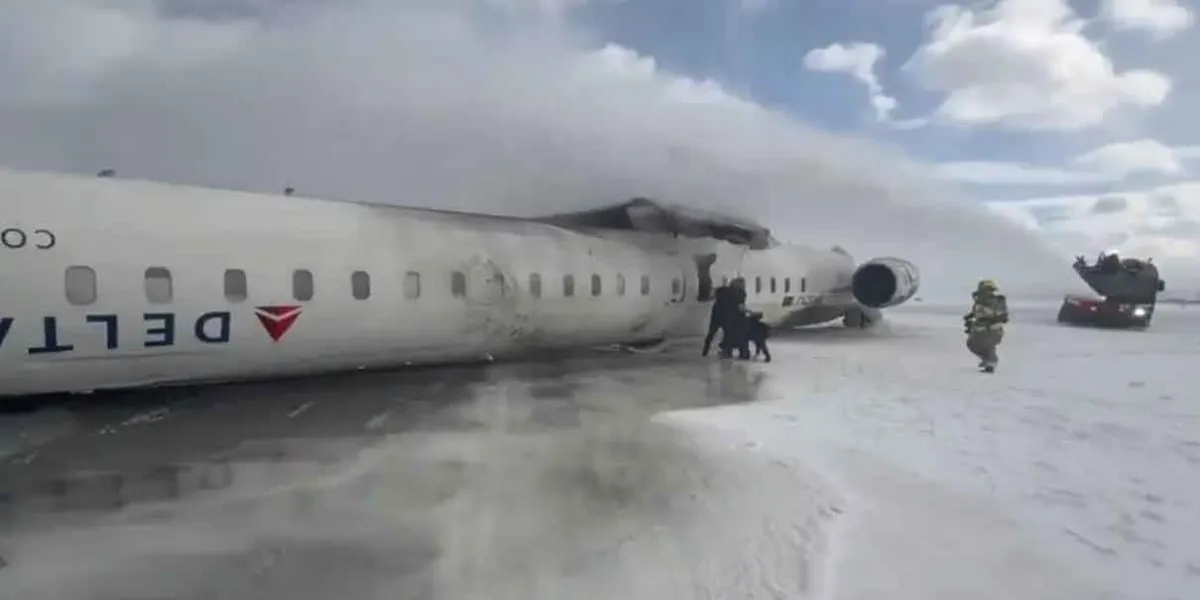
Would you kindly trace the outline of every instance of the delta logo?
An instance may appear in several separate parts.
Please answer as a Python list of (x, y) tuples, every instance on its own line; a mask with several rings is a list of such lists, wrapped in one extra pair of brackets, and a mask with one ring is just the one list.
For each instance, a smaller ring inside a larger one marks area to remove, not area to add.
[(302, 311), (302, 306), (275, 305), (277, 306), (261, 306), (255, 308), (255, 314), (264, 329), (274, 342), (279, 342), (295, 324)]

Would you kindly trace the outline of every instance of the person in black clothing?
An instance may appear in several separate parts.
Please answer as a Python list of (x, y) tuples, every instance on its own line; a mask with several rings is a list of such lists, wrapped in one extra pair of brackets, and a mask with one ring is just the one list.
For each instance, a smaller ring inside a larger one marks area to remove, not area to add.
[(729, 305), (732, 300), (732, 288), (728, 285), (722, 285), (715, 290), (713, 295), (714, 299), (710, 314), (710, 320), (707, 334), (703, 343), (702, 356), (707, 356), (710, 350), (712, 342), (717, 332), (724, 329), (724, 324)]
[(721, 344), (721, 357), (726, 358), (730, 357), (735, 348), (738, 352), (740, 359), (750, 359), (747, 336), (748, 320), (745, 310), (746, 295), (744, 278), (737, 277), (730, 283), (729, 302), (723, 313), (723, 336)]
[(751, 356), (749, 346), (749, 334), (750, 320), (748, 315), (744, 312), (739, 311), (730, 315), (727, 320), (725, 329), (726, 335), (723, 339), (722, 346), (722, 357), (727, 358), (731, 357), (735, 349), (740, 360), (749, 360)]
[(754, 312), (749, 317), (749, 324), (747, 338), (754, 344), (755, 348), (754, 356), (765, 355), (765, 362), (771, 362), (771, 355), (766, 341), (770, 333), (770, 328), (762, 319), (764, 315), (760, 312)]
[(730, 282), (730, 302), (729, 311), (743, 312), (747, 296), (745, 289), (745, 280), (741, 277), (737, 277)]
[(722, 331), (722, 341), (720, 348), (725, 349), (724, 339), (729, 336), (729, 321), (743, 309), (739, 308), (744, 304), (746, 296), (744, 288), (745, 283), (743, 278), (736, 278), (727, 285), (719, 286), (714, 292), (714, 299), (710, 314), (710, 321), (708, 331), (703, 344), (702, 356), (707, 356), (714, 338), (718, 330)]

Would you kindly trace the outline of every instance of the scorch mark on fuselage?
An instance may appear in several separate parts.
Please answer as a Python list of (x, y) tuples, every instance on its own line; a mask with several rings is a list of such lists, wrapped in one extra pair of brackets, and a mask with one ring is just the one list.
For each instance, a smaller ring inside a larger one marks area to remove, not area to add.
[(747, 278), (748, 307), (775, 324), (801, 325), (866, 314), (908, 300), (920, 281), (912, 264), (890, 257), (856, 266), (848, 254), (774, 242), (765, 228), (712, 215), (696, 215), (638, 200), (600, 211), (529, 219), (248, 193), (140, 181), (0, 170), (0, 196), (5, 202), (4, 228), (28, 233), (25, 245), (0, 248), (0, 396), (263, 378), (344, 370), (508, 357), (527, 352), (612, 344), (637, 344), (702, 335), (706, 328), (711, 288), (737, 275)]

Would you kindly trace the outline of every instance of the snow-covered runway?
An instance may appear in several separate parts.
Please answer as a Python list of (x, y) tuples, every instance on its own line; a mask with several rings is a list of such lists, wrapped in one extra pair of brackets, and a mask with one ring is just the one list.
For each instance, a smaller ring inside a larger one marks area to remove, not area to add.
[(1200, 310), (1161, 309), (1150, 332), (1069, 329), (1052, 323), (1056, 306), (1015, 309), (996, 374), (980, 374), (964, 347), (959, 307), (915, 307), (892, 311), (884, 328), (866, 333), (835, 327), (776, 336), (773, 364), (701, 359), (690, 345), (662, 355), (602, 355), (548, 363), (373, 374), (152, 394), (140, 399), (0, 417), (0, 525), (0, 597), (34, 600), (154, 598), (319, 598), (575, 599), (812, 598), (845, 600), (1018, 599), (1192, 600), (1200, 584), (1200, 395), (1193, 390), (1200, 351)]
[(844, 509), (832, 534), (834, 584), (830, 598), (1194, 598), (1200, 587), (1200, 397), (1197, 387), (1200, 350), (1200, 311), (1161, 308), (1151, 331), (1135, 332), (1065, 328), (1052, 323), (1054, 306), (1016, 310), (1002, 349), (1001, 371), (993, 375), (979, 374), (964, 347), (958, 312), (921, 307), (892, 314), (889, 332), (874, 337), (843, 330), (808, 332), (775, 342), (776, 362), (766, 366), (769, 401), (664, 416), (695, 431), (720, 432), (723, 442), (816, 469), (844, 495)]

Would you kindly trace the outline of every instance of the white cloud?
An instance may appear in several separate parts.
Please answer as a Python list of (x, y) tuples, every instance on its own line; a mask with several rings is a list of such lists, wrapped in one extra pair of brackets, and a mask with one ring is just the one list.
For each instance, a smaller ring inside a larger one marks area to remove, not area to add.
[(1153, 257), (1159, 265), (1171, 291), (1200, 289), (1200, 180), (1139, 191), (1032, 199), (1023, 201), (990, 203), (992, 210), (1039, 234), (1059, 248), (1063, 258), (1079, 254), (1092, 255), (1113, 249), (1130, 256)]
[(1172, 87), (1167, 75), (1150, 70), (1136, 69), (1118, 72), (1099, 46), (1083, 35), (1083, 24), (1065, 0), (1001, 0), (989, 9), (974, 9), (951, 4), (936, 8), (928, 14), (929, 38), (904, 66), (927, 88), (947, 94), (935, 115), (939, 120), (970, 126), (992, 126), (1031, 130), (1072, 130), (1098, 125), (1117, 112), (1129, 108), (1150, 108), (1162, 104)]
[(1050, 167), (1042, 167), (1018, 163), (983, 161), (943, 162), (932, 167), (933, 176), (950, 181), (987, 185), (1062, 185), (1109, 182), (1115, 182), (1120, 178), (1108, 173), (1084, 171)]
[(1153, 173), (1171, 175), (1180, 175), (1185, 171), (1175, 150), (1151, 139), (1142, 139), (1138, 141), (1111, 143), (1078, 157), (1076, 161), (1079, 165), (1116, 175), (1122, 178), (1132, 173)]
[(949, 162), (932, 165), (932, 176), (949, 181), (986, 185), (1066, 185), (1119, 182), (1135, 174), (1151, 174), (1178, 177), (1188, 174), (1182, 162), (1191, 157), (1200, 158), (1200, 147), (1171, 148), (1151, 138), (1134, 141), (1111, 143), (1076, 157), (1069, 166), (1033, 165), (1011, 162), (975, 161)]
[(1176, 0), (1104, 0), (1102, 15), (1117, 28), (1121, 29), (1146, 31), (1160, 38), (1170, 37), (1191, 27), (1195, 16)]
[[(478, 16), (478, 0), (356, 0), (276, 3), (224, 0), (220, 5), (254, 4), (256, 10), (224, 11), (256, 17), (189, 18), (161, 14), (151, 2), (58, 1), (6, 4), (0, 35), (0, 164), (93, 173), (110, 166), (124, 175), (274, 192), (292, 184), (301, 194), (513, 214), (531, 214), (591, 207), (642, 195), (759, 218), (790, 239), (821, 245), (840, 243), (859, 256), (888, 251), (937, 267), (930, 283), (972, 281), (983, 266), (1025, 280), (1058, 281), (1038, 241), (972, 203), (954, 201), (951, 190), (915, 176), (902, 158), (878, 146), (825, 133), (724, 90), (719, 84), (666, 73), (650, 58), (614, 45), (599, 49), (562, 19), (534, 19), (534, 11)], [(994, 247), (1008, 247), (1014, 255), (991, 252)]]
[(877, 44), (864, 42), (851, 42), (847, 44), (835, 43), (823, 48), (819, 48), (809, 51), (804, 58), (804, 65), (811, 70), (825, 72), (841, 72), (849, 74), (866, 86), (870, 95), (870, 101), (879, 121), (887, 121), (891, 112), (895, 109), (897, 103), (895, 99), (885, 94), (875, 72), (876, 65), (885, 55), (884, 49)]

